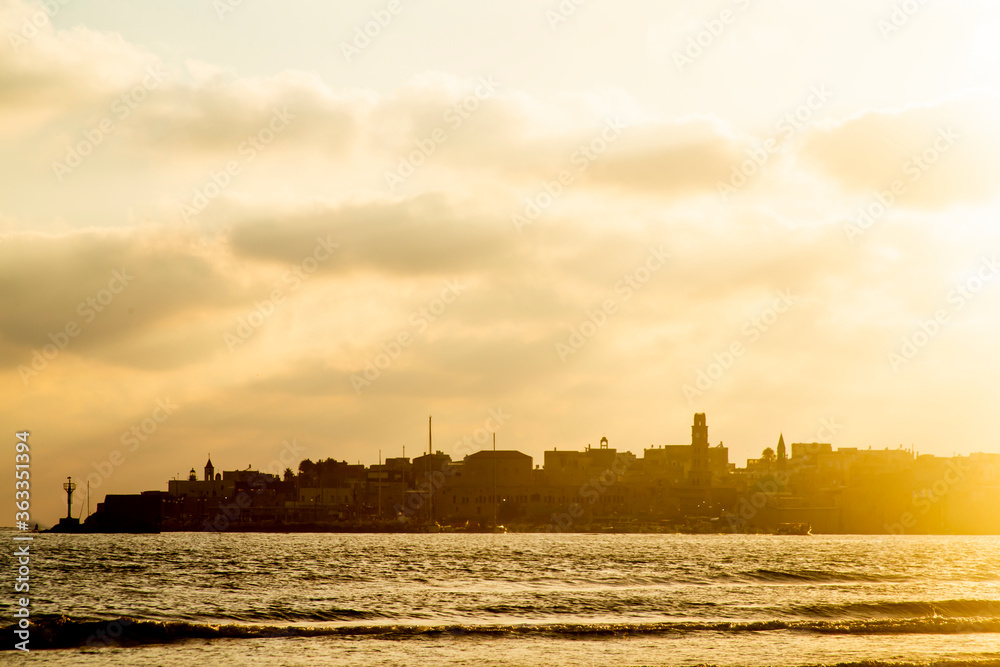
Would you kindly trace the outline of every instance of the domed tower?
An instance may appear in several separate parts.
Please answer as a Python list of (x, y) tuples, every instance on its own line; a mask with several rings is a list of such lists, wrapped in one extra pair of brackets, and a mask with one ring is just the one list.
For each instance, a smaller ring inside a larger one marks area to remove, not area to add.
[(209, 455), (209, 458), (205, 466), (204, 471), (204, 481), (212, 481), (214, 478), (214, 468)]

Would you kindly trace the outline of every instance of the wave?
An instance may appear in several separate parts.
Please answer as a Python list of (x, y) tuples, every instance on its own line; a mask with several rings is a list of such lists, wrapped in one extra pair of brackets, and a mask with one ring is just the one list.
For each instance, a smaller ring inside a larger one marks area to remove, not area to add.
[(860, 582), (875, 583), (891, 581), (906, 581), (906, 577), (895, 575), (877, 575), (862, 573), (829, 571), (825, 570), (802, 570), (786, 571), (763, 569), (758, 569), (741, 573), (735, 578), (752, 581), (761, 582), (826, 583), (837, 583)]
[[(564, 623), (514, 624), (364, 625), (291, 626), (198, 623), (121, 618), (112, 620), (79, 620), (66, 617), (50, 618), (34, 618), (31, 637), (31, 649), (45, 649), (160, 644), (195, 639), (248, 639), (294, 637), (371, 637), (383, 640), (401, 640), (452, 637), (490, 638), (527, 637), (575, 639), (593, 639), (635, 636), (680, 635), (705, 632), (734, 634), (784, 631), (815, 634), (874, 635), (1000, 633), (1000, 618), (928, 618), (815, 621), (774, 620), (739, 622)], [(12, 636), (14, 625), (3, 629), (7, 636)]]
[[(599, 577), (573, 576), (557, 570), (551, 576), (543, 577), (536, 576), (524, 579), (511, 579), (509, 583), (513, 586), (528, 588), (564, 588), (615, 587), (631, 588), (644, 586), (695, 585), (714, 586), (720, 583), (735, 584), (804, 584), (827, 583), (890, 583), (911, 581), (912, 577), (896, 574), (882, 574), (828, 570), (776, 570), (759, 568), (754, 570), (701, 572), (679, 571), (657, 576), (637, 575), (623, 570), (612, 575), (603, 574)], [(440, 581), (453, 586), (453, 580), (447, 579)], [(976, 581), (987, 579), (984, 577), (977, 577)]]
[(327, 622), (384, 619), (389, 618), (381, 613), (348, 609), (329, 609), (304, 612), (289, 610), (256, 611), (239, 614), (223, 615), (225, 619), (241, 622)]
[(1000, 618), (1000, 601), (986, 600), (944, 600), (940, 601), (863, 602), (836, 604), (819, 604), (795, 606), (784, 610), (771, 610), (776, 612), (799, 617), (808, 617), (842, 619), (911, 618), (934, 617), (961, 618)]
[(825, 667), (1000, 667), (1000, 659), (992, 658), (985, 658), (983, 659), (955, 660), (936, 660), (932, 662), (923, 662), (919, 663), (878, 660), (867, 660), (859, 662), (847, 662), (824, 666)]
[[(748, 613), (783, 619), (864, 620), (888, 619), (949, 618), (1000, 618), (1000, 601), (988, 600), (942, 600), (938, 601), (889, 601), (805, 604), (748, 609)], [(608, 617), (618, 615), (645, 616), (701, 616), (714, 615), (732, 616), (724, 611), (720, 614), (714, 611), (728, 606), (717, 602), (675, 601), (666, 606), (657, 598), (632, 597), (607, 599), (602, 597), (565, 601), (527, 601), (523, 603), (496, 603), (457, 608), (455, 611), (479, 618), (488, 615), (516, 616), (530, 619), (549, 618), (565, 615)], [(342, 619), (317, 617), (299, 620), (340, 620)], [(267, 620), (239, 618), (235, 620)], [(361, 619), (366, 617), (359, 614), (356, 618)], [(377, 618), (374, 613), (367, 618)], [(388, 620), (392, 617), (380, 616)]]

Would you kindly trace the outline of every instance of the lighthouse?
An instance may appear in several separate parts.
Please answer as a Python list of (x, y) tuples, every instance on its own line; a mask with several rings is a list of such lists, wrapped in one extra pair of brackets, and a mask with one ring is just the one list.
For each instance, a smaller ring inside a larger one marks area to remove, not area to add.
[(67, 515), (66, 519), (72, 519), (71, 507), (72, 497), (73, 493), (77, 487), (76, 483), (73, 482), (71, 477), (67, 477), (67, 481), (63, 483), (63, 487), (67, 494)]

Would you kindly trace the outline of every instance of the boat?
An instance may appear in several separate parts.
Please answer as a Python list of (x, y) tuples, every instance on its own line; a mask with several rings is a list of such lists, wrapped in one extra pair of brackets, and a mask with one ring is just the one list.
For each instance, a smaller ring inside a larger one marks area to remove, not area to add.
[(797, 523), (779, 523), (773, 534), (780, 535), (811, 535), (811, 524), (803, 522), (799, 522)]

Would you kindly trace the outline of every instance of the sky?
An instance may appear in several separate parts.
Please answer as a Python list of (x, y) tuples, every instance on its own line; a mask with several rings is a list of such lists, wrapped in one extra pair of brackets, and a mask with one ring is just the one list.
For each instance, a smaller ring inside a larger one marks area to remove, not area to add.
[[(725, 0), (713, 3), (591, 0), (476, 2), (389, 0), (348, 2), (9, 0), (0, 6), (0, 421), (13, 450), (17, 432), (30, 432), (33, 520), (51, 524), (66, 512), (61, 483), (69, 475), (80, 485), (73, 514), (81, 512), (89, 480), (92, 510), (105, 494), (161, 489), (211, 457), (216, 469), (282, 470), (304, 457), (366, 463), (427, 450), (427, 416), (434, 417), (434, 449), (460, 456), (462, 440), (526, 452), (540, 465), (545, 449), (580, 449), (605, 437), (621, 451), (689, 442), (693, 413), (706, 412), (712, 445), (723, 442), (738, 465), (778, 442), (830, 442), (837, 446), (906, 448), (938, 456), (1000, 451), (994, 421), (1000, 316), (1000, 238), (997, 176), (1000, 172), (1000, 5), (987, 2)], [(13, 475), (0, 475), (0, 496), (13, 502)]]

